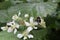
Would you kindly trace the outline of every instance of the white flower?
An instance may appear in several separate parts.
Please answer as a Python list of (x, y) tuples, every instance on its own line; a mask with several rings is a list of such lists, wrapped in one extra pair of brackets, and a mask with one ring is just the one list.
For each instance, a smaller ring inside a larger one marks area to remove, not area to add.
[(34, 18), (32, 17), (30, 17), (30, 23), (25, 21), (25, 25), (31, 27), (35, 29), (36, 29), (38, 28), (34, 26), (39, 24), (38, 23), (33, 21)]
[(17, 20), (21, 14), (19, 10), (19, 12), (17, 16), (16, 13), (12, 18), (13, 20)]
[(14, 34), (16, 34), (17, 30), (16, 28), (14, 31)]
[[(1, 27), (2, 30), (7, 30), (7, 32), (13, 32), (13, 30), (15, 35), (17, 31), (17, 30), (19, 27), (20, 25), (16, 23), (14, 22), (16, 21), (12, 21), (12, 22), (7, 23), (7, 27)], [(11, 27), (8, 27), (9, 26)], [(16, 29), (16, 28), (17, 28), (17, 29)]]
[(8, 27), (2, 27), (0, 28), (4, 31), (8, 29)]
[(28, 36), (29, 39), (30, 38), (34, 38), (33, 35), (29, 34), (26, 35), (22, 34), (17, 34), (17, 37), (20, 38), (25, 37), (22, 39), (26, 40)]
[[(5, 27), (1, 27), (1, 28), (4, 32), (6, 30), (8, 32), (13, 32), (13, 30), (15, 35), (17, 31), (17, 29), (15, 29), (20, 27), (18, 26), (21, 26), (16, 23), (14, 22), (16, 21), (14, 21), (7, 23), (7, 26)], [(11, 27), (8, 27), (9, 26)]]
[(18, 39), (19, 38), (25, 37), (22, 39), (26, 40), (28, 36), (28, 38), (33, 38), (33, 35), (32, 35), (28, 33), (34, 29), (32, 27), (28, 27), (23, 33), (17, 35)]
[(11, 18), (14, 20), (18, 19), (19, 17), (16, 15), (15, 15)]
[(10, 26), (13, 28), (19, 28), (20, 25), (16, 23), (14, 22), (16, 21), (13, 21), (6, 24)]
[(26, 13), (24, 17), (26, 18), (29, 17), (28, 13), (27, 15)]
[[(13, 22), (13, 25), (12, 23), (11, 27), (8, 28), (8, 32), (10, 32), (14, 31), (14, 34), (16, 34), (17, 30), (18, 29), (20, 25), (16, 24), (18, 23)], [(17, 28), (17, 29), (16, 30), (16, 28)]]
[(13, 30), (10, 26), (7, 31), (8, 32), (12, 32)]

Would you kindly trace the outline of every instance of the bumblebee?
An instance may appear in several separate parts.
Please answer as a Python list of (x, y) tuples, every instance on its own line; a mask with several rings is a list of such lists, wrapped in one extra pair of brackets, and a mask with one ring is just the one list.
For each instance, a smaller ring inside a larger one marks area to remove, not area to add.
[(45, 28), (46, 28), (46, 25), (44, 19), (40, 17), (37, 17), (35, 21), (39, 24), (37, 25), (40, 25)]
[(39, 17), (37, 17), (35, 21), (39, 24), (41, 22), (41, 18)]

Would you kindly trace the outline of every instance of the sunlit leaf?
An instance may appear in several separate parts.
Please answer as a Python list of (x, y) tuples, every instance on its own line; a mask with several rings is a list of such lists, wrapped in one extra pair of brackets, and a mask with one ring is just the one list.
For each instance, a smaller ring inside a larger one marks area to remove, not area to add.
[[(14, 14), (18, 14), (18, 13), (20, 11), (22, 14), (21, 14), (22, 17), (24, 17), (25, 14), (29, 14), (30, 16), (35, 16), (36, 17), (36, 16), (42, 16), (42, 17), (46, 17), (48, 13), (50, 16), (52, 13), (55, 12), (57, 5), (56, 3), (47, 2), (47, 3), (22, 3), (22, 4), (19, 4), (15, 6), (12, 6), (6, 10), (4, 11), (2, 10), (2, 11), (0, 11), (0, 14), (2, 14), (2, 15), (0, 15), (2, 18), (0, 18), (0, 20), (1, 22), (8, 22), (8, 21), (11, 21), (11, 18)], [(3, 11), (3, 12), (2, 11)], [(3, 16), (2, 16), (3, 15)], [(6, 16), (6, 17), (5, 17)]]

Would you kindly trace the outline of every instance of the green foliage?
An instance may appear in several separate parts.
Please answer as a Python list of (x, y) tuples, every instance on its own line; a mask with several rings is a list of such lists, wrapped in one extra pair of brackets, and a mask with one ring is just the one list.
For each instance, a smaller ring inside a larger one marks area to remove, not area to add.
[(11, 33), (4, 32), (0, 32), (0, 39), (3, 40), (20, 40), (18, 39)]
[[(3, 15), (2, 19), (0, 19), (0, 22), (7, 22), (10, 21), (12, 16), (15, 14), (17, 14), (20, 9), (21, 12), (23, 15), (22, 16), (27, 13), (27, 14), (29, 14), (33, 16), (35, 13), (38, 16), (46, 17), (47, 16), (47, 14), (50, 14), (51, 15), (54, 12), (57, 6), (57, 4), (56, 3), (48, 2), (47, 3), (32, 3), (31, 5), (30, 3), (22, 3), (22, 4), (18, 4), (19, 5), (13, 6), (4, 11), (4, 10), (1, 11), (0, 16), (2, 16)], [(4, 17), (6, 15), (6, 17)], [(1, 14), (3, 14), (1, 15)], [(4, 15), (4, 14), (6, 14)], [(2, 19), (4, 19), (2, 20)], [(35, 11), (34, 11), (35, 10)], [(2, 11), (3, 11), (3, 12)], [(4, 13), (3, 13), (4, 12)], [(7, 18), (6, 18), (7, 17)], [(7, 21), (6, 21), (7, 20)]]
[(11, 5), (12, 4), (8, 1), (4, 1), (6, 2), (1, 2), (0, 5), (0, 10), (3, 9), (8, 9)]
[(0, 0), (0, 2), (3, 2), (5, 0)]
[[(31, 32), (34, 36), (34, 38), (32, 39), (26, 39), (29, 40), (39, 40), (43, 38), (43, 36), (44, 38), (47, 30), (45, 29), (42, 30), (34, 30)], [(17, 36), (12, 33), (4, 32), (5, 31), (1, 32), (0, 33), (0, 39), (3, 40), (19, 40), (18, 38), (15, 37)], [(23, 40), (21, 38), (20, 40)], [(37, 37), (37, 38), (36, 39), (36, 37)]]
[(50, 2), (60, 2), (60, 0), (47, 0)]

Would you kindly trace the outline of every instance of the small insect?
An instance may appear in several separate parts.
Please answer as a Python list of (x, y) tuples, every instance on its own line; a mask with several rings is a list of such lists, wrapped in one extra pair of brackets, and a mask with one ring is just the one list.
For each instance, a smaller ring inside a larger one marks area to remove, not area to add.
[(41, 22), (41, 18), (39, 17), (37, 17), (35, 21), (39, 24)]

